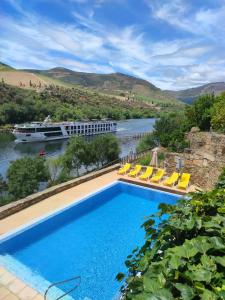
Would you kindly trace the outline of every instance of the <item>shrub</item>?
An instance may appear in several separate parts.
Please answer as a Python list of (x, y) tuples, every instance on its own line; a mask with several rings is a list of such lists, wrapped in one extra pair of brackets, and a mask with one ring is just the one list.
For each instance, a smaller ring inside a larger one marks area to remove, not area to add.
[(152, 149), (157, 146), (157, 140), (154, 134), (149, 134), (145, 136), (140, 140), (140, 141), (136, 149), (136, 150), (139, 154), (140, 152)]
[(23, 157), (12, 162), (7, 172), (7, 178), (8, 182), (7, 183), (9, 195), (14, 197), (14, 199), (17, 199), (25, 197), (33, 193), (34, 192), (38, 191), (39, 185), (41, 181), (46, 181), (49, 177), (48, 169), (45, 164), (45, 159), (41, 157), (34, 158), (28, 157)]
[[(159, 213), (153, 216), (150, 216), (142, 226), (145, 230), (146, 234), (145, 243), (140, 249), (135, 249), (125, 263), (128, 268), (129, 275), (126, 279), (126, 283), (122, 286), (123, 299), (148, 300), (169, 300), (176, 299), (191, 300), (191, 299), (214, 300), (225, 299), (225, 236), (224, 232), (225, 220), (225, 194), (223, 189), (216, 189), (210, 192), (204, 192), (192, 194), (188, 200), (180, 200), (176, 205), (172, 205), (161, 204)], [(154, 217), (162, 217), (169, 214), (169, 219), (163, 221), (156, 227)], [(116, 278), (121, 281), (124, 277), (124, 274), (119, 273)]]
[(140, 159), (139, 160), (139, 164), (146, 166), (150, 165), (151, 160), (152, 158), (151, 154), (147, 154), (146, 156)]

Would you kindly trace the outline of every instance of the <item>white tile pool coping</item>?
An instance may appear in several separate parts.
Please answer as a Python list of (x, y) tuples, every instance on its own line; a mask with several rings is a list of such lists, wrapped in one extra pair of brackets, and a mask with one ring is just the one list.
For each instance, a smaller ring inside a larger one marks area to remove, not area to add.
[[(85, 201), (91, 197), (96, 195), (113, 186), (119, 184), (130, 186), (135, 186), (142, 189), (146, 190), (150, 190), (164, 194), (168, 194), (180, 198), (181, 196), (168, 191), (162, 191), (149, 187), (140, 186), (139, 184), (123, 182), (116, 180), (84, 196), (74, 200), (70, 203), (49, 213), (42, 215), (41, 217), (35, 218), (32, 221), (25, 224), (0, 236), (0, 244), (25, 231), (67, 210)], [(27, 267), (23, 265), (9, 255), (5, 255), (4, 260), (0, 254), (0, 265), (2, 264), (4, 268), (8, 270), (13, 275), (20, 277), (27, 287), (27, 283), (38, 293), (44, 294), (45, 291), (51, 283), (40, 276), (35, 274)], [(61, 290), (57, 288), (52, 288), (53, 292), (52, 296), (56, 297), (62, 294)], [(67, 296), (63, 299), (70, 300), (74, 298)], [(19, 274), (15, 274), (15, 269), (20, 270)], [(15, 299), (19, 299), (23, 300), (23, 298), (13, 298)], [(35, 298), (25, 298), (28, 300)], [(0, 300), (2, 300), (1, 295), (0, 296)], [(4, 298), (3, 298), (3, 300), (9, 300)], [(80, 274), (74, 274), (75, 276)], [(1, 276), (0, 278), (0, 284), (1, 282)], [(29, 279), (32, 278), (32, 280)], [(61, 279), (64, 280), (64, 278)]]

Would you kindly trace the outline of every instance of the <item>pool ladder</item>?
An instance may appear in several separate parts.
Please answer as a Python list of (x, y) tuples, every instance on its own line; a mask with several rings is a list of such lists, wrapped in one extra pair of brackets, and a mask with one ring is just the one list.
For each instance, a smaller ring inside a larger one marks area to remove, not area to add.
[(58, 300), (61, 299), (72, 292), (79, 287), (81, 282), (81, 277), (79, 276), (77, 276), (66, 280), (64, 280), (57, 282), (53, 283), (49, 286), (45, 292), (44, 297), (45, 300), (47, 300), (47, 295), (50, 289), (55, 286), (58, 286), (65, 283), (72, 281), (78, 281), (73, 288), (66, 292), (64, 294), (54, 300)]

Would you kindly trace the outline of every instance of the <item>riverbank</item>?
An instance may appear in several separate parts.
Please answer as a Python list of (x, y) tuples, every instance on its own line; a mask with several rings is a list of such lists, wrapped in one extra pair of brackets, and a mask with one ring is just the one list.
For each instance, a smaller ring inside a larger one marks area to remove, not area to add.
[[(65, 151), (68, 141), (69, 140), (60, 140), (43, 142), (33, 143), (21, 143), (17, 144), (14, 142), (14, 138), (12, 134), (8, 132), (0, 132), (0, 174), (5, 177), (11, 160), (15, 160), (22, 157), (27, 156), (33, 157), (38, 155), (40, 151), (44, 150), (46, 157), (57, 157)], [(117, 131), (116, 136), (118, 137), (121, 149), (120, 156), (124, 156), (130, 153), (135, 151), (137, 143), (139, 142), (139, 138), (132, 138), (137, 137), (141, 134), (146, 133), (152, 131), (156, 119), (151, 118), (149, 119), (133, 119), (121, 121), (118, 121)]]

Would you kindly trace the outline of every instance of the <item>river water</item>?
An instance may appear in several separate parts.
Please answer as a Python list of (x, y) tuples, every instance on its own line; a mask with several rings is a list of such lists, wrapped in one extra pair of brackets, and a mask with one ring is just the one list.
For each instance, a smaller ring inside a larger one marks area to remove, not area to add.
[[(11, 161), (26, 156), (36, 156), (41, 150), (45, 151), (47, 157), (56, 157), (64, 152), (67, 144), (69, 140), (62, 140), (41, 142), (31, 143), (15, 143), (13, 135), (9, 133), (0, 133), (0, 174), (4, 177), (6, 176), (7, 170)], [(121, 152), (120, 156), (124, 156), (130, 153), (130, 151), (135, 151), (137, 143), (140, 141), (129, 137), (139, 134), (152, 131), (155, 119), (129, 119), (131, 120), (119, 121), (117, 123), (117, 131), (116, 135), (118, 136), (120, 142)]]

